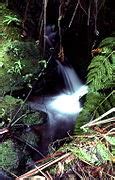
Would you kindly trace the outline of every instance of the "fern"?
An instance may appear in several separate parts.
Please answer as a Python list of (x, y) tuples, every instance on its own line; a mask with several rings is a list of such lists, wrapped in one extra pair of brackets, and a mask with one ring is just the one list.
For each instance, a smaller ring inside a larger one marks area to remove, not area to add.
[(108, 87), (109, 89), (112, 85), (113, 88), (113, 80), (114, 62), (115, 55), (113, 50), (109, 48), (103, 48), (101, 54), (93, 58), (92, 62), (91, 63), (88, 68), (89, 74), (88, 72), (87, 79), (87, 83), (90, 88), (94, 91), (97, 91)]
[(103, 39), (99, 46), (99, 48), (105, 47), (105, 46), (113, 49), (114, 47), (115, 49), (115, 38), (113, 37), (107, 37), (109, 38), (105, 38), (104, 41)]
[(15, 15), (16, 16), (5, 16), (4, 19), (3, 24), (6, 23), (7, 25), (11, 25), (12, 23), (16, 23), (16, 25), (20, 25), (21, 21), (22, 20), (18, 19), (19, 18)]
[(78, 118), (77, 117), (75, 132), (80, 133), (81, 133), (80, 127), (85, 124), (89, 121), (93, 120), (93, 119), (98, 117), (115, 106), (115, 100), (114, 93), (115, 93), (113, 90), (115, 84), (114, 81), (114, 73), (113, 73), (115, 70), (115, 56), (114, 52), (115, 42), (115, 38), (111, 37), (105, 39), (100, 43), (99, 48), (101, 48), (101, 52), (99, 52), (99, 54), (93, 58), (88, 68), (87, 82), (88, 88), (89, 86), (89, 91), (86, 97), (86, 101), (84, 105), (84, 107)]

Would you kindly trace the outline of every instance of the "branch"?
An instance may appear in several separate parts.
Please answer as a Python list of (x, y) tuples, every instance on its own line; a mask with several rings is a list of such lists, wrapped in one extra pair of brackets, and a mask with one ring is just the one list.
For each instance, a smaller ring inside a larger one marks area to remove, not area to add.
[[(81, 129), (85, 129), (84, 128), (93, 126), (94, 123), (96, 123), (103, 118), (112, 113), (115, 112), (115, 108), (113, 108), (111, 109), (105, 113), (101, 115), (101, 116), (90, 122), (82, 126)], [(115, 118), (114, 117), (114, 119), (115, 119)]]
[(64, 159), (71, 155), (71, 153), (66, 153), (68, 154), (65, 154), (62, 156), (52, 161), (51, 161), (39, 166), (37, 166), (33, 169), (26, 173), (21, 176), (20, 175), (17, 179), (16, 177), (16, 180), (20, 180), (31, 176), (49, 167), (50, 166), (51, 166), (60, 161), (63, 159)]

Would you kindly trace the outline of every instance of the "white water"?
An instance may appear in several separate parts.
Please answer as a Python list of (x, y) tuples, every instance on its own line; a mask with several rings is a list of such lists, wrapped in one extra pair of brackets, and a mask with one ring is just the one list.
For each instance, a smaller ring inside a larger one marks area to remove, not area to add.
[[(47, 113), (49, 118), (44, 129), (43, 130), (40, 135), (40, 140), (38, 148), (41, 153), (45, 155), (50, 151), (49, 149), (51, 144), (56, 141), (65, 137), (72, 133), (76, 122), (76, 119), (82, 109), (79, 99), (84, 95), (87, 93), (87, 86), (83, 85), (80, 81), (73, 69), (69, 66), (64, 66), (59, 63), (58, 62), (59, 70), (60, 70), (65, 82), (66, 87), (65, 90), (59, 90), (62, 92), (55, 96), (46, 96), (34, 97), (33, 101), (30, 102), (30, 106), (34, 109), (43, 111)], [(38, 132), (39, 135), (39, 129), (37, 132)]]
[[(63, 115), (63, 114), (66, 115), (75, 114), (77, 115), (82, 109), (79, 99), (88, 92), (87, 86), (83, 85), (77, 76), (74, 70), (71, 66), (63, 65), (59, 62), (58, 61), (58, 66), (60, 73), (61, 71), (62, 76), (64, 79), (65, 84), (66, 88), (65, 88), (64, 92), (60, 93), (56, 96), (48, 96), (40, 97), (37, 101), (33, 103), (34, 109), (41, 110), (48, 113), (49, 116), (52, 116), (50, 115), (55, 113), (54, 112), (59, 114), (59, 113)], [(31, 106), (32, 108), (32, 104), (31, 102)]]
[(51, 109), (59, 112), (65, 114), (78, 114), (82, 109), (82, 108), (79, 101), (80, 97), (81, 97), (87, 93), (87, 86), (85, 86), (81, 85), (81, 87), (73, 93), (69, 94), (67, 94), (63, 93), (59, 95), (54, 97), (52, 100), (53, 101), (48, 102), (48, 109)]
[(66, 87), (66, 92), (68, 92), (70, 94), (75, 93), (82, 85), (81, 81), (80, 80), (76, 74), (74, 70), (71, 66), (66, 64), (67, 65), (62, 65), (58, 60), (57, 62), (59, 67), (58, 68), (60, 73), (61, 73), (65, 83)]

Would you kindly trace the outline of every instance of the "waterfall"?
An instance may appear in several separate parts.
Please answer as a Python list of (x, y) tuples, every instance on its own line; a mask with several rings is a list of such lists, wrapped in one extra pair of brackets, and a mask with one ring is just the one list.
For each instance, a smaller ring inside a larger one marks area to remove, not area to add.
[(65, 91), (60, 93), (59, 95), (55, 96), (47, 103), (48, 109), (50, 109), (52, 111), (57, 111), (58, 113), (67, 114), (78, 114), (82, 109), (82, 108), (79, 101), (80, 98), (87, 93), (87, 86), (83, 85), (79, 79), (73, 68), (69, 65), (62, 65), (58, 60), (58, 67), (61, 74), (64, 79), (65, 87)]
[[(71, 114), (75, 114), (77, 115), (82, 109), (79, 99), (84, 95), (87, 93), (87, 86), (83, 85), (76, 74), (74, 70), (71, 66), (66, 64), (64, 65), (57, 61), (58, 65), (59, 72), (61, 73), (64, 80), (65, 86), (65, 90), (62, 90), (58, 95), (52, 96), (47, 96), (39, 97), (39, 99), (35, 105), (35, 101), (34, 103), (34, 109), (36, 109), (44, 111), (51, 115), (52, 114), (54, 114), (54, 112), (59, 114), (59, 113), (68, 115)], [(31, 105), (32, 107), (32, 104)]]
[[(33, 101), (30, 102), (30, 106), (35, 110), (39, 110), (43, 111), (47, 113), (49, 117), (44, 129), (41, 134), (40, 137), (40, 141), (38, 145), (38, 147), (39, 151), (46, 155), (49, 151), (49, 146), (59, 139), (62, 139), (68, 136), (68, 134), (72, 134), (73, 131), (75, 126), (76, 120), (77, 117), (82, 109), (82, 107), (79, 100), (80, 98), (81, 97), (87, 93), (87, 86), (86, 86), (81, 83), (74, 70), (71, 66), (63, 65), (59, 62), (58, 61), (58, 65), (59, 71), (64, 79), (65, 85), (66, 86), (64, 90), (63, 89), (56, 95), (47, 95), (38, 97), (34, 97)], [(39, 135), (39, 131), (38, 129), (38, 133)]]
[(61, 73), (64, 80), (65, 86), (66, 86), (65, 88), (68, 93), (71, 94), (77, 91), (82, 85), (81, 81), (80, 80), (76, 74), (76, 73), (72, 67), (70, 66), (72, 65), (64, 64), (64, 65), (62, 64), (58, 61), (57, 60), (58, 65), (58, 69), (60, 73)]

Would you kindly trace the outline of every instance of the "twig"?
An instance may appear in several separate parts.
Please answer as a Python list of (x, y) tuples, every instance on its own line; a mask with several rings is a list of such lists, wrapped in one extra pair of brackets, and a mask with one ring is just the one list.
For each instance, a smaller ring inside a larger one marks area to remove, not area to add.
[(89, 127), (97, 125), (104, 124), (112, 122), (115, 122), (115, 117), (111, 117), (113, 118), (109, 118), (98, 122), (92, 123), (92, 124), (87, 127)]
[(20, 112), (24, 105), (30, 95), (32, 91), (32, 88), (31, 88), (24, 101), (21, 105), (20, 107), (12, 119), (11, 123), (8, 124), (7, 128), (11, 127), (12, 125), (12, 121), (14, 126), (15, 122), (17, 122), (17, 120), (13, 122), (13, 121), (16, 117), (16, 115)]
[[(63, 155), (65, 153), (61, 152), (56, 152), (54, 153), (49, 155), (42, 159), (35, 162), (34, 164), (40, 163), (47, 160), (51, 158), (55, 158), (57, 156)], [(28, 167), (32, 166), (33, 164), (32, 162), (29, 166), (28, 164)]]
[[(59, 9), (59, 13), (58, 22), (59, 36), (59, 48), (61, 54), (62, 51), (62, 39), (61, 26), (62, 12), (61, 13), (62, 4), (60, 4)], [(61, 2), (61, 1), (60, 0), (60, 2)]]
[(91, 120), (93, 120), (94, 117), (97, 110), (109, 97), (115, 93), (115, 90), (113, 90), (104, 100), (100, 103), (94, 111), (93, 116)]
[(34, 147), (29, 143), (27, 141), (23, 141), (25, 140), (18, 138), (20, 137), (15, 136), (14, 137), (23, 143), (24, 143), (32, 149), (38, 153), (43, 157), (45, 157), (41, 152)]
[(46, 12), (48, 0), (44, 0), (44, 13), (43, 17), (44, 29), (44, 35), (43, 33), (44, 37), (43, 35), (44, 41), (43, 55), (45, 56), (46, 44), (46, 37), (45, 39), (46, 35), (46, 20), (47, 12)]
[[(110, 133), (114, 131), (115, 131), (115, 128), (113, 128), (104, 135), (106, 136), (112, 134)], [(114, 133), (115, 133), (115, 132), (114, 132)]]
[(14, 121), (11, 125), (11, 127), (15, 125), (13, 124), (15, 124), (21, 119), (27, 115), (27, 113), (24, 114), (18, 118), (17, 117), (16, 121)]
[(88, 15), (84, 8), (82, 6), (80, 0), (79, 3), (80, 7), (86, 15)]
[(73, 21), (77, 11), (79, 4), (79, 0), (78, 1), (74, 11), (71, 19), (69, 25), (69, 29), (71, 26)]
[(39, 172), (47, 179), (48, 179), (48, 176), (41, 170), (35, 165), (35, 168), (38, 169)]
[(22, 25), (22, 26), (24, 30), (25, 28), (24, 25), (25, 27), (25, 22), (27, 18), (27, 14), (30, 3), (31, 0), (28, 0), (25, 11), (24, 17)]
[(104, 127), (104, 130), (108, 131), (106, 130), (113, 126), (114, 127), (115, 127), (115, 123), (111, 123), (113, 124), (109, 124), (108, 126)]
[(113, 108), (111, 109), (105, 113), (101, 115), (101, 116), (90, 122), (86, 124), (79, 128), (81, 128), (81, 129), (92, 126), (92, 125), (103, 118), (112, 113), (115, 112), (115, 108)]
[(1, 129), (0, 130), (0, 135), (1, 135), (8, 132), (9, 130), (7, 128), (3, 128)]
[(66, 153), (68, 154), (65, 154), (62, 156), (52, 161), (51, 161), (39, 166), (36, 167), (38, 168), (35, 168), (26, 173), (21, 176), (15, 179), (20, 180), (21, 180), (21, 179), (29, 177), (37, 173), (41, 170), (41, 171), (49, 167), (50, 166), (51, 166), (65, 158), (66, 158), (72, 154), (70, 153)]
[(12, 175), (13, 177), (18, 178), (18, 176), (4, 168), (3, 166), (2, 168), (3, 170), (8, 173)]
[(47, 170), (46, 172), (49, 178), (49, 180), (53, 180), (53, 178)]
[(75, 171), (73, 167), (71, 167), (72, 171), (81, 179), (83, 179), (83, 175), (82, 177), (77, 171)]
[(110, 180), (115, 180), (115, 176), (114, 176), (103, 171), (103, 173), (110, 177), (111, 178), (113, 178)]
[(78, 161), (77, 165), (80, 169), (84, 177), (86, 177), (85, 173), (83, 169), (79, 164), (79, 163)]
[(88, 17), (87, 22), (87, 26), (89, 26), (90, 22), (90, 18), (91, 10), (91, 0), (88, 8)]

